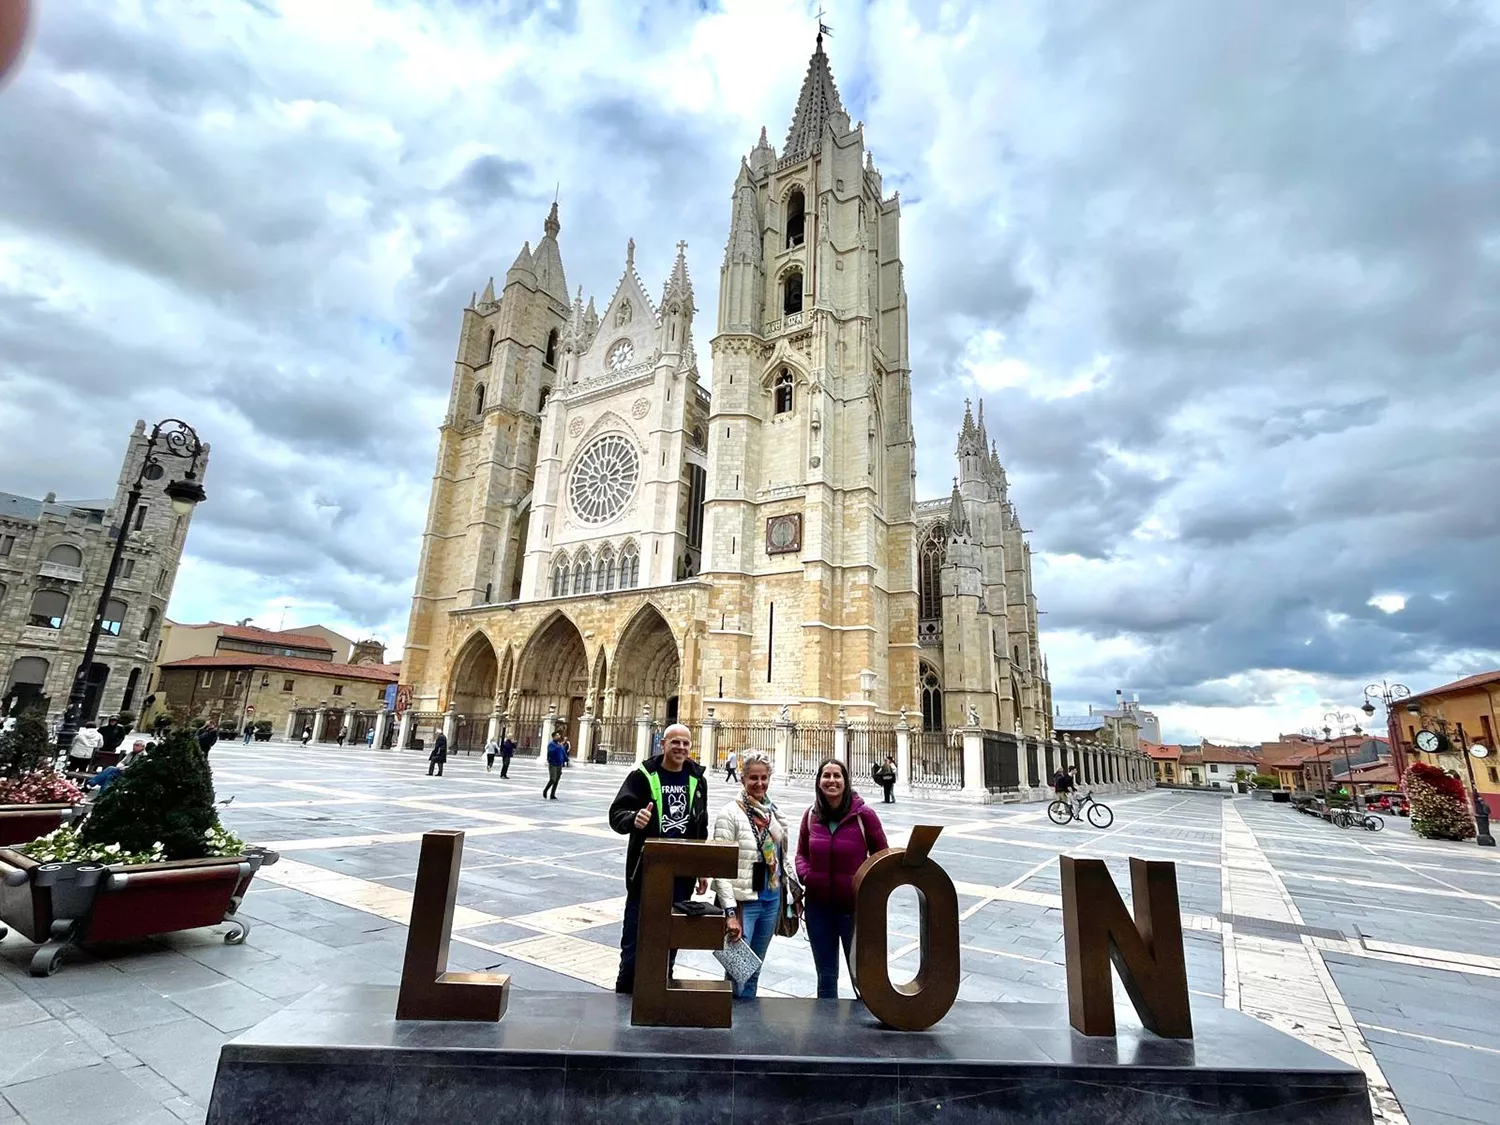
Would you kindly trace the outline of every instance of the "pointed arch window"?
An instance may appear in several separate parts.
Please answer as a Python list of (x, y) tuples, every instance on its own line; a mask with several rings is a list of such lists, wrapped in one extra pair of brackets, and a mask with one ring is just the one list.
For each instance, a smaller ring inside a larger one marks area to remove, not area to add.
[(544, 364), (550, 368), (555, 368), (559, 335), (558, 331), (554, 328), (549, 333), (547, 337), (544, 359)]
[(593, 586), (593, 564), (589, 551), (580, 551), (575, 562), (574, 569), (574, 594), (586, 594), (592, 592)]
[(919, 680), (920, 684), (923, 730), (930, 732), (943, 730), (943, 702), (941, 681), (934, 667), (924, 661), (920, 665)]
[(805, 196), (801, 188), (795, 188), (788, 197), (786, 208), (786, 236), (785, 247), (789, 249), (803, 244), (805, 239), (805, 229), (806, 211)]
[(793, 410), (795, 380), (790, 370), (782, 367), (776, 378), (773, 389), (774, 413), (778, 415), (789, 413)]
[(480, 366), (490, 363), (492, 359), (495, 345), (496, 334), (495, 329), (491, 328), (487, 330), (485, 349)]
[(790, 271), (784, 278), (782, 282), (782, 311), (784, 316), (803, 312), (803, 275), (800, 269)]
[(474, 393), (474, 415), (477, 419), (482, 416), (485, 408), (485, 385), (481, 382), (476, 385)]
[(566, 596), (568, 592), (569, 570), (568, 558), (564, 555), (560, 555), (555, 558), (553, 563), (551, 592), (553, 597), (559, 597)]
[(595, 587), (598, 592), (606, 592), (611, 591), (615, 588), (616, 578), (616, 565), (613, 550), (606, 545), (601, 551), (595, 567), (596, 574), (595, 581)]
[(918, 570), (919, 620), (940, 620), (942, 616), (941, 599), (941, 570), (946, 554), (946, 526), (942, 523), (937, 523), (930, 528), (919, 549)]
[(632, 589), (637, 587), (639, 583), (639, 554), (636, 546), (633, 542), (627, 544), (622, 550), (619, 567), (619, 588), (624, 589)]

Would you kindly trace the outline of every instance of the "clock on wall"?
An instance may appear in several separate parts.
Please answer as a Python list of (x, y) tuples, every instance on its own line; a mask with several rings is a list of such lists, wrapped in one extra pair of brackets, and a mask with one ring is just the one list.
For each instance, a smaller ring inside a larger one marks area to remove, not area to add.
[(1441, 748), (1443, 739), (1438, 733), (1431, 730), (1424, 729), (1417, 732), (1414, 739), (1416, 748), (1425, 753), (1437, 753)]
[(802, 525), (800, 513), (769, 517), (766, 526), (766, 550), (769, 555), (792, 553), (800, 550)]

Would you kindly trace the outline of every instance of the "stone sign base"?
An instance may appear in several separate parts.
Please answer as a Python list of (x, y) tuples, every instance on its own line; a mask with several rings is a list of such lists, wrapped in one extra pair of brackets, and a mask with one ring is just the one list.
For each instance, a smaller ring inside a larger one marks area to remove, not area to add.
[(1196, 1007), (1194, 1041), (1162, 1040), (1136, 1027), (1109, 1039), (1082, 1037), (1068, 1027), (1063, 1006), (961, 1002), (931, 1031), (909, 1034), (880, 1028), (858, 1002), (767, 999), (736, 1005), (732, 1030), (639, 1028), (629, 1025), (629, 998), (602, 992), (512, 992), (508, 1012), (499, 1024), (395, 1022), (395, 988), (355, 987), (322, 989), (222, 1047), (208, 1125), (408, 1125), (492, 1121), (521, 1125), (621, 1125), (823, 1123), (1047, 1123), (1051, 1125), (1193, 1125), (1197, 1123), (1367, 1125), (1372, 1121), (1364, 1074), (1238, 1012)]

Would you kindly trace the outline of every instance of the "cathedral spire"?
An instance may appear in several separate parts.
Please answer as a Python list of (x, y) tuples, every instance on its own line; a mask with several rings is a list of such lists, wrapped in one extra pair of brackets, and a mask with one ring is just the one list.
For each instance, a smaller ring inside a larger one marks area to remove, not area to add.
[(834, 114), (845, 114), (822, 46), (822, 33), (820, 29), (815, 50), (810, 61), (782, 155), (784, 159), (809, 155), (820, 143), (825, 127)]
[(979, 430), (975, 423), (970, 400), (965, 399), (965, 413), (960, 431), (957, 450), (957, 455), (961, 457), (972, 456), (984, 456), (985, 451)]
[(561, 227), (558, 218), (558, 205), (555, 199), (544, 223), (544, 236), (536, 248), (532, 264), (540, 289), (562, 305), (567, 306), (567, 287), (557, 237)]
[(544, 223), (544, 231), (548, 237), (555, 238), (560, 230), (560, 224), (558, 214), (558, 203), (555, 199), (552, 204), (547, 218)]
[(666, 283), (663, 291), (662, 306), (666, 307), (675, 299), (691, 311), (693, 307), (693, 289), (685, 257), (686, 241), (679, 241), (677, 248), (678, 252), (672, 273)]
[(493, 304), (496, 299), (493, 280), (493, 277), (490, 277), (479, 299), (481, 304)]
[(958, 538), (966, 538), (970, 533), (970, 527), (968, 518), (957, 480), (955, 477), (950, 500), (947, 531), (949, 539)]
[(529, 277), (535, 279), (533, 258), (529, 240), (524, 243), (522, 248), (506, 275), (506, 285)]

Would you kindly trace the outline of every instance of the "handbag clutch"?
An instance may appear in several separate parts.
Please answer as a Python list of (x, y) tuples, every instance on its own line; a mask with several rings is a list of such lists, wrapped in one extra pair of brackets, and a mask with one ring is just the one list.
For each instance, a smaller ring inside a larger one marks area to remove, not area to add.
[(762, 961), (742, 938), (732, 942), (726, 940), (723, 949), (714, 951), (713, 955), (721, 964), (730, 978), (741, 987), (761, 969)]

